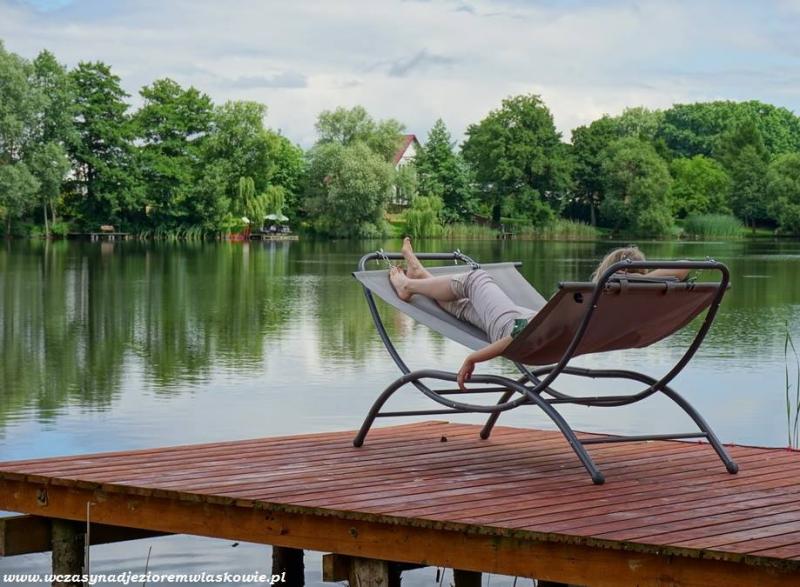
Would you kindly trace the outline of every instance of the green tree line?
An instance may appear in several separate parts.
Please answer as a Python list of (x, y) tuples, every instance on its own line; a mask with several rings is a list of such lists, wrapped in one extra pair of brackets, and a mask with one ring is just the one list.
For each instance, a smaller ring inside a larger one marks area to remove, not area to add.
[(443, 120), (436, 121), (412, 163), (396, 168), (394, 159), (406, 128), (394, 119), (376, 120), (363, 107), (340, 108), (318, 114), (316, 143), (305, 151), (264, 124), (267, 107), (252, 101), (232, 101), (219, 105), (194, 87), (185, 88), (170, 79), (160, 79), (140, 89), (141, 107), (132, 110), (119, 79), (104, 62), (82, 62), (69, 70), (46, 50), (30, 61), (5, 50), (0, 42), (0, 216), (5, 235), (45, 235), (98, 230), (99, 225), (112, 224), (119, 230), (157, 235), (196, 236), (236, 232), (272, 213), (286, 214), (295, 226), (332, 237), (374, 237), (388, 234), (387, 211), (401, 211), (406, 231), (435, 237), (448, 223), (506, 224), (530, 231), (573, 220), (625, 235), (662, 237), (676, 234), (676, 226), (708, 216), (800, 236), (800, 119), (787, 109), (755, 101), (678, 104), (664, 111), (633, 107), (616, 116), (607, 115), (572, 131), (569, 142), (556, 130), (551, 112), (538, 95), (511, 96), (479, 121), (468, 126), (463, 142), (457, 146)]

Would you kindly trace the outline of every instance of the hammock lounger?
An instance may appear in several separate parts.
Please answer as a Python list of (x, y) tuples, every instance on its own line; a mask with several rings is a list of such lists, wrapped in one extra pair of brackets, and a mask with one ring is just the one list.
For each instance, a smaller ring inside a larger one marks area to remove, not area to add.
[[(516, 379), (494, 375), (473, 375), (468, 392), (456, 389), (432, 389), (423, 380), (456, 381), (456, 373), (429, 369), (411, 371), (400, 356), (383, 324), (374, 296), (448, 338), (474, 350), (486, 346), (490, 341), (483, 331), (452, 316), (430, 299), (416, 294), (406, 303), (396, 295), (385, 269), (367, 270), (367, 262), (402, 259), (402, 254), (377, 252), (363, 256), (354, 275), (364, 288), (368, 306), (382, 341), (403, 374), (382, 392), (373, 405), (353, 442), (360, 447), (376, 418), (457, 413), (484, 413), (489, 415), (480, 435), (488, 439), (500, 413), (524, 405), (538, 406), (557, 425), (596, 484), (604, 483), (604, 477), (588, 454), (585, 444), (666, 439), (707, 439), (731, 474), (739, 470), (703, 417), (668, 384), (687, 365), (707, 334), (730, 281), (727, 267), (715, 261), (623, 261), (612, 266), (594, 283), (562, 282), (556, 294), (548, 301), (516, 270), (520, 263), (497, 263), (480, 265), (517, 305), (537, 310), (537, 314), (502, 354), (514, 362), (522, 375)], [(554, 406), (565, 403), (603, 407), (627, 406), (658, 393), (665, 395), (687, 413), (699, 428), (698, 432), (629, 436), (578, 437)], [(705, 318), (691, 344), (675, 365), (660, 380), (632, 370), (570, 368), (569, 361), (579, 355), (650, 346), (684, 327), (705, 310)], [(624, 395), (573, 396), (558, 391), (551, 386), (561, 374), (590, 378), (630, 379), (645, 384), (644, 390)], [(628, 269), (708, 269), (720, 272), (721, 282), (700, 283), (645, 277), (620, 271)], [(380, 411), (392, 394), (409, 384), (445, 408), (408, 411)], [(427, 268), (434, 276), (469, 271), (479, 265), (458, 250), (452, 253), (417, 253), (421, 260), (449, 260), (462, 264)], [(477, 404), (451, 399), (453, 395), (501, 394), (497, 402)]]

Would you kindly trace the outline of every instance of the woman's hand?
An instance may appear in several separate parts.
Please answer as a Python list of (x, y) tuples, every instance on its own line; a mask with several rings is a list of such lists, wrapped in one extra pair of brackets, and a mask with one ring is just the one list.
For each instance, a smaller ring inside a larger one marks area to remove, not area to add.
[(457, 374), (457, 382), (459, 387), (462, 391), (466, 391), (465, 382), (470, 380), (474, 370), (476, 362), (474, 359), (472, 354), (467, 356)]
[(470, 380), (474, 370), (476, 363), (487, 361), (500, 355), (513, 340), (511, 336), (506, 336), (468, 355), (459, 370), (457, 377), (457, 381), (459, 388), (463, 391), (467, 391), (465, 387), (465, 382)]

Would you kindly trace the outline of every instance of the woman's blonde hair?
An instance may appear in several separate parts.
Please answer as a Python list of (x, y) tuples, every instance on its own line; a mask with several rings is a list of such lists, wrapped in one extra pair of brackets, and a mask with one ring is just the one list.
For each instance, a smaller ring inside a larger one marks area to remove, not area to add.
[[(645, 255), (634, 245), (618, 248), (610, 252), (606, 255), (592, 274), (591, 278), (594, 283), (602, 276), (609, 267), (618, 262), (626, 260), (635, 261), (645, 261)], [(633, 271), (639, 273), (646, 273), (645, 269), (634, 269)]]

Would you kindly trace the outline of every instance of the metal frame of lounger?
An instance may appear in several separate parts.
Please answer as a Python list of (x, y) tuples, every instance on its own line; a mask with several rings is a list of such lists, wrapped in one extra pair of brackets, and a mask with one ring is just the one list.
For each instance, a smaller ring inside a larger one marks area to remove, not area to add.
[[(472, 388), (465, 392), (459, 389), (432, 389), (422, 380), (456, 381), (456, 373), (429, 369), (411, 371), (401, 357), (386, 331), (371, 290), (364, 284), (364, 291), (369, 309), (381, 340), (402, 374), (384, 390), (374, 402), (353, 442), (355, 447), (361, 447), (376, 418), (463, 413), (483, 413), (490, 414), (480, 433), (481, 439), (488, 439), (501, 413), (523, 405), (534, 405), (540, 408), (558, 427), (595, 483), (602, 484), (606, 480), (586, 450), (584, 445), (632, 441), (705, 438), (714, 449), (730, 474), (736, 474), (738, 468), (706, 421), (692, 405), (668, 385), (687, 365), (703, 341), (714, 319), (723, 296), (729, 285), (729, 271), (724, 264), (714, 261), (631, 261), (627, 260), (613, 265), (599, 277), (579, 326), (561, 358), (556, 364), (533, 369), (514, 361), (522, 376), (516, 380), (499, 375), (473, 375), (470, 384), (487, 384), (492, 387)], [(668, 269), (713, 270), (721, 273), (721, 280), (700, 327), (686, 352), (660, 380), (632, 370), (579, 368), (568, 366), (590, 324), (600, 297), (616, 273), (636, 269)], [(626, 436), (603, 436), (580, 439), (563, 417), (553, 406), (557, 404), (574, 404), (599, 407), (614, 407), (632, 404), (644, 400), (659, 391), (680, 407), (697, 425), (699, 432)], [(627, 379), (648, 385), (643, 390), (625, 395), (589, 396), (575, 396), (556, 391), (550, 385), (562, 374), (595, 379)], [(381, 412), (382, 407), (394, 393), (409, 383), (433, 401), (446, 407), (439, 409)], [(416, 253), (421, 260), (453, 261), (480, 267), (470, 258), (457, 250), (451, 253)], [(497, 403), (487, 405), (451, 400), (447, 395), (502, 393)], [(386, 261), (402, 259), (402, 254), (379, 252), (364, 255), (359, 262), (358, 271), (365, 271), (367, 263), (373, 260)], [(521, 396), (512, 400), (515, 393)]]

